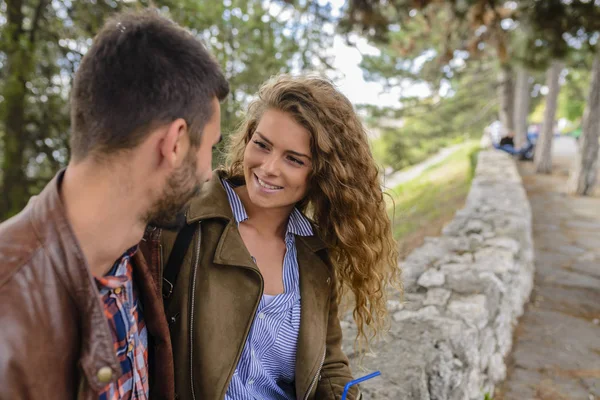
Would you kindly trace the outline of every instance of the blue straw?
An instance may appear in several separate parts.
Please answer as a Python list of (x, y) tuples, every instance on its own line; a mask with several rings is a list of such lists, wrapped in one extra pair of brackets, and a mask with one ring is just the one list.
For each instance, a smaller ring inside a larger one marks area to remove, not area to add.
[(378, 376), (382, 374), (379, 370), (375, 372), (357, 379), (351, 381), (346, 384), (344, 388), (343, 394), (341, 400), (346, 400), (347, 394), (351, 386), (355, 385), (360, 383)]

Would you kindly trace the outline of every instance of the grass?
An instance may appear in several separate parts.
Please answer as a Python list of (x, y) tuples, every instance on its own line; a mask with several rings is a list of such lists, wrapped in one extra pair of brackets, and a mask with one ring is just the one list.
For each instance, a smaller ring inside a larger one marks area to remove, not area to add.
[(456, 211), (462, 207), (470, 188), (470, 184), (473, 177), (477, 153), (479, 148), (477, 141), (468, 141), (459, 149), (442, 161), (426, 169), (419, 177), (401, 184), (388, 191), (388, 211), (392, 220), (394, 236), (400, 244), (401, 252), (403, 256), (422, 243), (423, 237), (428, 236), (438, 235), (443, 225), (452, 219)]
[(378, 163), (382, 165), (385, 158), (385, 154), (387, 150), (386, 145), (382, 138), (380, 137), (381, 138), (374, 139), (370, 141), (371, 150), (373, 155), (374, 159), (378, 161)]

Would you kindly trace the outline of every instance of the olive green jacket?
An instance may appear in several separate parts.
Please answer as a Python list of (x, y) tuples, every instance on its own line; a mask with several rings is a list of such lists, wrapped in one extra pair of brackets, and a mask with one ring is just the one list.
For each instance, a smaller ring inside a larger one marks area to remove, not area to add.
[[(205, 184), (201, 192), (193, 201), (187, 214), (187, 223), (198, 225), (181, 267), (173, 293), (166, 304), (174, 355), (176, 392), (180, 400), (194, 399), (211, 400), (223, 399), (241, 355), (263, 292), (263, 278), (244, 245), (219, 175), (215, 173), (212, 180)], [(325, 244), (316, 236), (295, 236), (299, 268), (301, 299), (301, 316), (296, 359), (296, 398), (301, 399), (340, 399), (345, 385), (352, 378), (347, 358), (341, 350), (342, 332), (338, 317), (335, 275), (329, 262)], [(172, 249), (176, 233), (163, 231), (160, 235), (160, 245), (155, 248), (153, 260), (162, 266)], [(354, 387), (347, 398), (355, 399), (359, 393)]]

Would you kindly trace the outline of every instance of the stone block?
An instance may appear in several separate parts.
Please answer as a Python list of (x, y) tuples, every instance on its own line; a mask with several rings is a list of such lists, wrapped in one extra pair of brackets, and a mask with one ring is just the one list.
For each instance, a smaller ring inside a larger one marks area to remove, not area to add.
[(425, 298), (424, 305), (442, 306), (446, 305), (452, 293), (451, 291), (446, 289), (440, 288), (433, 288), (428, 290), (426, 300)]
[(404, 308), (404, 303), (398, 300), (387, 300), (387, 308), (389, 312), (394, 312), (400, 310)]
[(472, 264), (458, 263), (451, 263), (449, 264), (445, 264), (440, 267), (440, 271), (444, 272), (446, 274), (451, 274), (459, 272), (463, 272), (463, 271), (472, 269)]
[(514, 255), (518, 254), (521, 247), (519, 243), (514, 239), (507, 237), (496, 237), (496, 238), (485, 240), (485, 244), (492, 247), (500, 248), (508, 250)]
[(405, 310), (399, 311), (393, 315), (393, 319), (397, 322), (403, 321), (407, 319), (414, 318), (429, 318), (439, 316), (440, 314), (439, 310), (434, 306), (428, 306), (416, 311), (411, 311)]
[(503, 356), (499, 353), (494, 353), (491, 358), (488, 367), (488, 375), (491, 381), (496, 384), (503, 381), (506, 377), (506, 366), (504, 362)]
[(417, 283), (421, 286), (429, 288), (432, 287), (442, 286), (445, 282), (445, 275), (443, 272), (433, 269), (429, 269), (422, 274), (419, 279)]
[(480, 330), (484, 328), (488, 323), (488, 311), (486, 307), (486, 297), (483, 295), (464, 296), (463, 298), (451, 301), (448, 306), (448, 310), (468, 323), (476, 327)]
[(488, 328), (483, 330), (481, 337), (480, 352), (480, 369), (484, 372), (487, 368), (490, 360), (492, 356), (496, 351), (496, 340), (494, 332), (492, 328)]
[(476, 252), (474, 256), (475, 258), (474, 268), (484, 271), (490, 271), (496, 273), (501, 273), (515, 271), (516, 265), (513, 253), (509, 250), (487, 247)]

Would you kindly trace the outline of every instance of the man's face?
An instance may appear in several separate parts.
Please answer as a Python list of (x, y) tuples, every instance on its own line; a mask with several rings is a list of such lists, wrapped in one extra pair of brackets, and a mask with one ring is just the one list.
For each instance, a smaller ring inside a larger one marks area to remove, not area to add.
[(212, 178), (212, 148), (221, 140), (220, 125), (220, 104), (215, 97), (213, 103), (213, 115), (203, 129), (200, 145), (196, 148), (191, 145), (182, 165), (168, 177), (162, 196), (156, 202), (148, 219), (149, 224), (164, 229), (177, 230), (185, 225), (185, 209), (190, 200), (198, 194), (203, 184)]

